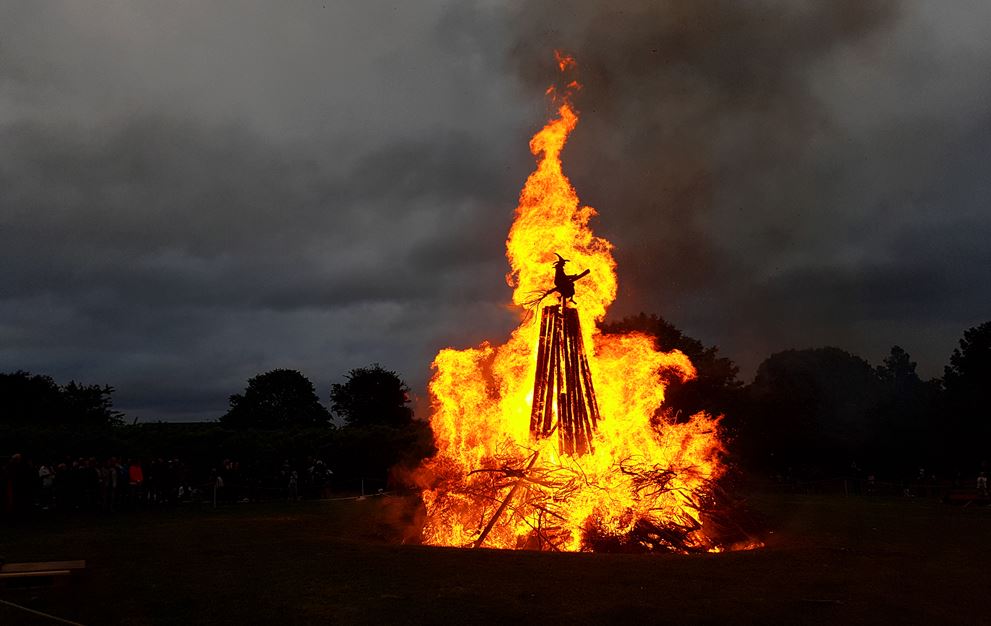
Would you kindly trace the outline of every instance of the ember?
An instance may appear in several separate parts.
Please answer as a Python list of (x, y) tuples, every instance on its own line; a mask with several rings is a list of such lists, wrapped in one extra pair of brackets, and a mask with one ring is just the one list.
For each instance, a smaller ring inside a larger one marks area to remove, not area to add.
[[(580, 86), (568, 76), (565, 91), (547, 90), (557, 105), (557, 116), (534, 136), (529, 147), (539, 160), (523, 189), (506, 245), (514, 304), (532, 308), (556, 291), (561, 302), (542, 308), (539, 325), (525, 318), (506, 343), (463, 350), (444, 349), (436, 356), (430, 390), (434, 402), (431, 422), (438, 451), (419, 471), (427, 513), (423, 536), (425, 543), (437, 545), (550, 550), (632, 550), (719, 551), (741, 538), (729, 536), (718, 515), (716, 480), (724, 473), (718, 418), (701, 413), (679, 421), (664, 410), (664, 388), (659, 374), (687, 379), (696, 375), (693, 366), (682, 352), (657, 352), (650, 337), (641, 334), (601, 335), (597, 327), (616, 295), (617, 283), (611, 243), (594, 235), (588, 225), (596, 210), (579, 204), (577, 194), (562, 170), (560, 152), (579, 119), (569, 97)], [(576, 70), (573, 58), (558, 55), (562, 76)], [(568, 260), (586, 271), (569, 277), (562, 269)], [(549, 266), (556, 254), (554, 287), (549, 286)]]

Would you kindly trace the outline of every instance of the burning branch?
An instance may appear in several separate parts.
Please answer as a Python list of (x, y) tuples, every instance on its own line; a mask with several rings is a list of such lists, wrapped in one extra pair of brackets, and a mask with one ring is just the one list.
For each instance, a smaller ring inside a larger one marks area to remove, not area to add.
[(525, 471), (521, 473), (517, 481), (483, 530), (473, 547), (477, 548), (481, 546), (487, 536), (519, 488), (525, 478), (525, 472), (531, 469), (537, 460), (539, 453), (535, 452), (532, 456), (530, 461)]

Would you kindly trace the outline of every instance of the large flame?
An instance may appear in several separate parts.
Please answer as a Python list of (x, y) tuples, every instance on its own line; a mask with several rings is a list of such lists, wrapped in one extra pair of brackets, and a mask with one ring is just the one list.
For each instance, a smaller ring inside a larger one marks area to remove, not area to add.
[[(485, 547), (508, 548), (535, 547), (574, 550), (589, 549), (588, 535), (624, 537), (645, 521), (653, 528), (682, 528), (683, 546), (699, 549), (720, 549), (707, 530), (698, 499), (722, 473), (718, 420), (701, 413), (679, 423), (662, 412), (665, 391), (659, 375), (666, 371), (688, 379), (696, 374), (693, 366), (682, 352), (657, 352), (650, 337), (641, 334), (603, 335), (596, 329), (617, 293), (616, 265), (609, 242), (594, 235), (588, 222), (597, 214), (592, 207), (583, 206), (562, 168), (561, 153), (579, 118), (568, 95), (579, 86), (573, 82), (561, 93), (548, 89), (557, 107), (556, 115), (531, 140), (530, 147), (538, 166), (525, 182), (507, 242), (513, 300), (518, 305), (551, 286), (555, 251), (570, 260), (569, 271), (591, 270), (578, 284), (575, 299), (602, 417), (596, 433), (594, 453), (574, 457), (559, 454), (556, 437), (533, 440), (529, 427), (539, 325), (532, 320), (522, 323), (501, 347), (486, 343), (466, 350), (443, 349), (436, 355), (430, 390), (433, 400), (432, 427), (438, 452), (420, 468), (429, 484), (423, 495), (428, 514), (423, 539), (429, 545), (476, 546), (483, 533)], [(558, 56), (562, 73), (574, 68), (573, 58)]]

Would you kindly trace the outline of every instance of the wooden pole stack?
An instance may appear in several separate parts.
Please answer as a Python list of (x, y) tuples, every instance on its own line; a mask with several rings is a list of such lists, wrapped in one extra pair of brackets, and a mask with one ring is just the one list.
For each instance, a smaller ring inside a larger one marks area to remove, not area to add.
[(593, 434), (600, 418), (587, 357), (584, 348), (577, 309), (561, 305), (545, 306), (542, 311), (531, 414), (530, 430), (534, 437), (547, 437), (557, 429), (561, 454), (580, 455), (593, 451)]

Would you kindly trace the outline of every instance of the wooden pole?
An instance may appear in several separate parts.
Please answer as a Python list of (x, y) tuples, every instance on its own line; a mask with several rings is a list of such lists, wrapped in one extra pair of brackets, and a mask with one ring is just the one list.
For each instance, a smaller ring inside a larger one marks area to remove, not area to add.
[(551, 320), (549, 332), (550, 348), (548, 355), (549, 360), (545, 372), (546, 379), (545, 387), (544, 418), (542, 428), (542, 433), (545, 437), (551, 433), (553, 426), (555, 392), (554, 388), (555, 372), (557, 368), (558, 324), (557, 306), (549, 307)]
[(534, 437), (550, 436), (557, 427), (559, 451), (563, 454), (583, 454), (594, 450), (594, 432), (600, 417), (587, 356), (585, 352), (578, 310), (563, 304), (543, 307), (539, 334), (537, 359), (531, 408), (530, 429)]
[(585, 382), (585, 390), (586, 400), (591, 420), (591, 426), (593, 430), (597, 427), (597, 421), (602, 418), (599, 413), (590, 370), (586, 353), (584, 349), (583, 340), (579, 330), (580, 369)]
[(569, 436), (565, 414), (566, 395), (564, 393), (564, 374), (563, 370), (565, 366), (563, 357), (564, 347), (564, 318), (563, 313), (564, 305), (562, 304), (558, 319), (556, 339), (555, 362), (555, 386), (557, 394), (557, 412), (559, 428), (559, 450), (565, 454), (571, 454)]
[(573, 454), (575, 449), (574, 428), (574, 422), (572, 408), (573, 395), (571, 391), (571, 383), (572, 373), (570, 369), (570, 331), (568, 323), (569, 310), (566, 306), (562, 305), (563, 314), (561, 355), (563, 384), (559, 387), (559, 404), (564, 440), (564, 444), (561, 449), (562, 453)]
[(578, 408), (580, 398), (577, 392), (576, 384), (578, 380), (575, 364), (575, 354), (576, 350), (573, 319), (576, 312), (574, 309), (565, 309), (565, 333), (567, 337), (565, 359), (567, 364), (566, 371), (566, 387), (569, 424), (569, 432), (572, 442), (572, 450), (578, 454), (585, 453), (583, 438), (579, 421)]
[(547, 380), (548, 340), (549, 312), (546, 306), (542, 311), (538, 346), (537, 361), (532, 399), (530, 430), (535, 435), (539, 434), (545, 397), (545, 387)]
[(474, 542), (473, 547), (476, 548), (480, 547), (491, 530), (525, 479), (528, 471), (532, 469), (537, 459), (539, 452), (534, 452), (532, 457), (523, 474), (513, 486), (483, 530), (478, 539)]

